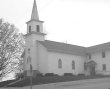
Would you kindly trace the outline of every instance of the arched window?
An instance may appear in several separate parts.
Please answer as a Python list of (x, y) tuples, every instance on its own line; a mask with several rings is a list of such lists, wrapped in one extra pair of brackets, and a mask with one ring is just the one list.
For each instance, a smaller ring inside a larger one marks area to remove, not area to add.
[(73, 59), (72, 64), (72, 69), (75, 69), (75, 63)]
[(37, 32), (40, 32), (40, 26), (38, 25), (36, 25), (36, 28)]
[(31, 26), (29, 26), (29, 34), (31, 31)]
[(102, 54), (102, 58), (105, 58), (105, 52), (103, 50)]
[(30, 55), (30, 48), (28, 48), (28, 52)]
[(62, 68), (62, 60), (60, 58), (58, 61), (58, 68)]

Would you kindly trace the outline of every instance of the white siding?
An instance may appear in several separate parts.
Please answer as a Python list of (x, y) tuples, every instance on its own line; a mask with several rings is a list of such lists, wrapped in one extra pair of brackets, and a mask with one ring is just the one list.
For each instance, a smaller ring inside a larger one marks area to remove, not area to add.
[(39, 43), (39, 47), (38, 51), (39, 55), (38, 60), (39, 58), (39, 70), (40, 72), (46, 74), (44, 73), (48, 73), (48, 52), (46, 48), (42, 45)]
[[(26, 51), (25, 55), (24, 66), (24, 70), (29, 70), (30, 68), (30, 63), (27, 63), (27, 59), (29, 55), (31, 58), (31, 63), (33, 67), (33, 70), (37, 70), (37, 58), (36, 60), (37, 56), (37, 53), (36, 42), (32, 35), (30, 37), (29, 35), (26, 39), (26, 46), (25, 53)], [(30, 48), (30, 55), (28, 52), (28, 48)]]
[[(105, 53), (105, 58), (102, 58), (102, 54), (103, 50), (102, 52), (93, 53), (92, 55), (92, 59), (90, 60), (94, 60), (97, 64), (96, 69), (96, 71), (97, 74), (102, 74), (106, 75), (110, 74), (110, 50), (106, 50)], [(103, 64), (106, 64), (106, 71), (103, 71)]]
[[(38, 46), (37, 48), (39, 39), (40, 41), (44, 40), (43, 36), (40, 36), (38, 35), (33, 34), (26, 37), (26, 47), (25, 51), (26, 51), (25, 55), (24, 64), (24, 70), (29, 70), (30, 68), (30, 64), (32, 64), (33, 68), (33, 70), (38, 70)], [(27, 63), (27, 59), (29, 55), (31, 58), (31, 63)], [(28, 53), (28, 49), (30, 49), (30, 54)], [(38, 41), (37, 42), (37, 40), (38, 40)]]
[[(85, 57), (81, 56), (66, 54), (53, 52), (49, 52), (48, 55), (48, 65), (49, 73), (53, 73), (57, 74), (62, 75), (65, 73), (70, 73), (77, 74), (84, 73), (84, 65)], [(58, 60), (61, 59), (62, 61), (62, 67), (60, 70), (58, 67)], [(72, 69), (72, 63), (73, 59), (75, 62), (75, 70)]]

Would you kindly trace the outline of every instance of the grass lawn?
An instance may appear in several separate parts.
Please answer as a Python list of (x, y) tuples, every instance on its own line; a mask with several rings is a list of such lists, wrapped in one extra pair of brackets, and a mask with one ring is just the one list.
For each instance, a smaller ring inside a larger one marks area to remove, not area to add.
[[(34, 85), (45, 84), (52, 83), (61, 82), (74, 81), (79, 80), (90, 79), (101, 78), (105, 78), (110, 77), (110, 75), (108, 76), (97, 75), (95, 76), (85, 76), (81, 75), (79, 76), (38, 76), (33, 78), (32, 81), (33, 79), (32, 84)], [(30, 83), (30, 77), (25, 77), (27, 78), (22, 79), (22, 81), (20, 81), (10, 85), (10, 84), (6, 87), (21, 87), (28, 86)]]

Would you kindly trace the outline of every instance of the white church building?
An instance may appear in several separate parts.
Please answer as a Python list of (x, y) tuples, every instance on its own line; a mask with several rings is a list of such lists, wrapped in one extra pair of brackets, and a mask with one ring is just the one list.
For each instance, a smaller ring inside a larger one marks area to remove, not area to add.
[(91, 75), (98, 74), (109, 75), (110, 73), (110, 43), (106, 43), (90, 47), (83, 47), (75, 45), (67, 44), (68, 43), (63, 43), (47, 40), (45, 40), (45, 35), (46, 35), (43, 31), (43, 21), (40, 21), (39, 18), (36, 2), (35, 0), (34, 1), (33, 9), (32, 11), (31, 20), (27, 22), (27, 34), (25, 35), (26, 43), (25, 53), (24, 64), (24, 71), (26, 71), (27, 75), (29, 70), (30, 72), (30, 65), (32, 65), (32, 69), (34, 74), (38, 73), (39, 72), (44, 74), (48, 73), (52, 73), (60, 75), (62, 75), (65, 73), (71, 73), (75, 75), (80, 74)]

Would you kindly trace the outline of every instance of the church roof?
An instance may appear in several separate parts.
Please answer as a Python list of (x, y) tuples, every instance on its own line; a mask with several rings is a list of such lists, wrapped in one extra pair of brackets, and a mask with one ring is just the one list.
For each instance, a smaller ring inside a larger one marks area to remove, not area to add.
[(106, 43), (93, 46), (89, 47), (85, 47), (74, 45), (69, 44), (65, 43), (58, 42), (46, 40), (44, 41), (39, 41), (40, 43), (46, 47), (49, 51), (53, 51), (58, 52), (71, 54), (78, 55), (84, 55), (88, 53), (101, 52), (109, 49), (110, 51), (110, 42)]
[(110, 51), (110, 42), (106, 43), (105, 43), (93, 46), (87, 48), (86, 51), (88, 53), (98, 52), (108, 50), (109, 49)]
[(81, 55), (85, 55), (86, 51), (86, 48), (84, 47), (73, 45), (69, 45), (71, 44), (57, 42), (47, 40), (43, 41), (38, 41), (47, 48), (47, 50), (56, 52), (67, 53), (65, 54), (69, 53), (67, 54)]

